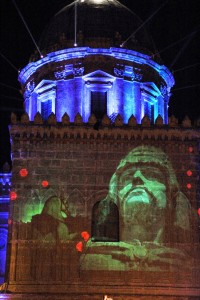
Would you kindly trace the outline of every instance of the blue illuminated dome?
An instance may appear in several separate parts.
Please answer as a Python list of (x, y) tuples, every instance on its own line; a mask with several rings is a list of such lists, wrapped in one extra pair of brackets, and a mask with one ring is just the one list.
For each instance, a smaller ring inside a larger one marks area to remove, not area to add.
[(57, 121), (61, 122), (64, 116), (68, 118), (70, 122), (75, 122), (76, 116), (80, 115), (84, 123), (88, 123), (91, 116), (95, 116), (100, 123), (104, 115), (108, 116), (112, 123), (117, 116), (121, 118), (124, 124), (128, 124), (130, 119), (134, 117), (139, 125), (144, 117), (148, 117), (151, 123), (155, 123), (158, 117), (167, 125), (168, 119), (168, 104), (170, 96), (170, 91), (174, 84), (174, 78), (168, 68), (161, 64), (159, 58), (155, 56), (156, 50), (140, 19), (127, 8), (115, 0), (80, 0), (68, 5), (56, 14), (42, 35), (40, 46), (43, 55), (40, 59), (38, 55), (32, 55), (31, 62), (20, 72), (19, 79), (24, 93), (25, 107), (31, 121), (40, 113), (45, 122), (53, 112)]

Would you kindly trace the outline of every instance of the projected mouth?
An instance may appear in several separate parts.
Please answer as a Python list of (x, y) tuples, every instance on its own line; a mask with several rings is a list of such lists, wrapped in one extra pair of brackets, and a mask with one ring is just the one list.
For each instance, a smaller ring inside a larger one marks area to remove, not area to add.
[(144, 187), (137, 187), (135, 188), (128, 194), (126, 198), (126, 202), (130, 204), (130, 203), (137, 202), (146, 203), (150, 204), (150, 196), (149, 194)]
[(133, 189), (132, 189), (131, 193), (134, 194), (141, 194), (146, 193), (146, 189), (145, 191), (144, 187), (137, 187)]

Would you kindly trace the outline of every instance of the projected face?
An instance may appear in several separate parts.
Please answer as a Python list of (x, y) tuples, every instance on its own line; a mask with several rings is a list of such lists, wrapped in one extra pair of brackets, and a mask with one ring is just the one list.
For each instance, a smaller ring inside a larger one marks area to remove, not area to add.
[(164, 237), (166, 217), (171, 201), (171, 190), (178, 190), (178, 183), (173, 169), (166, 154), (161, 149), (151, 146), (143, 145), (133, 149), (120, 161), (118, 166), (111, 178), (109, 186), (109, 197), (118, 207), (119, 211), (121, 228), (120, 235), (120, 240), (131, 242), (135, 240), (151, 242), (164, 242)]
[[(181, 241), (185, 241), (186, 232), (190, 230), (189, 221), (189, 203), (184, 194), (180, 191), (176, 175), (167, 156), (161, 149), (146, 145), (142, 145), (131, 150), (119, 163), (116, 170), (111, 177), (109, 185), (109, 192), (106, 198), (101, 201), (99, 205), (100, 215), (97, 219), (96, 226), (102, 229), (103, 234), (100, 233), (98, 241), (103, 242), (99, 245), (94, 243), (88, 246), (92, 251), (84, 256), (84, 264), (83, 268), (87, 270), (92, 269), (107, 270), (109, 265), (109, 270), (123, 270), (162, 271), (166, 268), (177, 267), (183, 259), (185, 254), (172, 243), (178, 243), (177, 236)], [(118, 242), (115, 249), (115, 244), (108, 241), (114, 236), (113, 232), (118, 234)], [(116, 205), (118, 214), (111, 210)], [(114, 224), (111, 231), (111, 224)], [(114, 218), (117, 222), (112, 222)]]
[(143, 203), (151, 205), (154, 201), (157, 207), (164, 208), (166, 205), (166, 188), (165, 177), (161, 170), (155, 167), (151, 166), (140, 166), (135, 165), (124, 171), (122, 175), (119, 180), (119, 195), (121, 200), (125, 206), (132, 207), (136, 203)]
[(157, 166), (141, 164), (134, 164), (136, 165), (131, 165), (122, 172), (118, 180), (118, 195), (120, 202), (121, 215), (123, 219), (124, 227), (122, 231), (122, 240), (131, 241), (137, 239), (141, 241), (160, 241), (162, 235), (164, 223), (164, 213), (167, 201), (166, 192), (166, 181), (165, 176), (161, 170)]

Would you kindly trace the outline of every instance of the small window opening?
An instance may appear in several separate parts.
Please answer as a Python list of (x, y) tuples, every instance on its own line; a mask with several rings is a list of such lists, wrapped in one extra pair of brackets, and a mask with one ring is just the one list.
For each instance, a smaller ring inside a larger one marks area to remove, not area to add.
[(94, 205), (92, 215), (92, 231), (91, 229), (92, 237), (92, 241), (111, 242), (118, 242), (119, 240), (119, 215), (117, 206), (113, 203), (112, 202), (106, 203), (105, 200), (98, 202)]
[(96, 92), (92, 91), (91, 94), (91, 113), (95, 115), (98, 120), (102, 119), (105, 114), (107, 114), (107, 92)]
[(41, 102), (41, 113), (43, 120), (45, 120), (46, 121), (51, 113), (52, 111), (52, 100), (46, 100), (48, 101)]

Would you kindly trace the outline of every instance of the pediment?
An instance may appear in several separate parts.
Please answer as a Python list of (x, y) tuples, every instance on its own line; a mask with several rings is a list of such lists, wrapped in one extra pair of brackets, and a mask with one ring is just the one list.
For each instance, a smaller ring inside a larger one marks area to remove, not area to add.
[(101, 70), (97, 70), (95, 71), (90, 73), (84, 76), (83, 77), (83, 78), (85, 81), (90, 80), (99, 80), (112, 81), (110, 82), (114, 81), (115, 77)]
[(47, 88), (50, 89), (48, 88), (53, 88), (55, 86), (55, 82), (50, 80), (43, 80), (35, 87), (35, 91), (39, 93), (42, 91), (43, 91)]
[(146, 82), (142, 84), (142, 88), (147, 91), (154, 95), (155, 97), (159, 97), (157, 96), (161, 95), (161, 93), (157, 86), (156, 86), (154, 82)]

